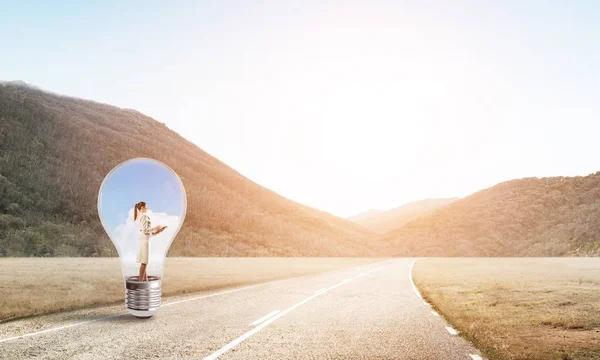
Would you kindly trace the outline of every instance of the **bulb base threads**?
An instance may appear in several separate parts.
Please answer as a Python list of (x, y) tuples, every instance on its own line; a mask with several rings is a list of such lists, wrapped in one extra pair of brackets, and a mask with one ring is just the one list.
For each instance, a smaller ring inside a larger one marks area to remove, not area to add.
[(139, 281), (137, 276), (133, 276), (125, 278), (125, 306), (129, 313), (140, 318), (147, 318), (152, 316), (159, 310), (161, 303), (161, 278), (156, 276), (148, 276), (148, 281)]

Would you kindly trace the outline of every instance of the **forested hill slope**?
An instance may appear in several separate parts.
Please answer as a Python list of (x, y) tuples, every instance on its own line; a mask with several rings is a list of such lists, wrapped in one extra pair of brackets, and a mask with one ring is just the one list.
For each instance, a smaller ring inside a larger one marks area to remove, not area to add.
[(457, 201), (431, 215), (411, 221), (401, 228), (385, 235), (382, 239), (391, 255), (432, 256), (600, 256), (600, 172), (584, 177), (527, 178), (505, 182)]
[(183, 227), (171, 248), (170, 255), (189, 256), (272, 256), (354, 256), (374, 253), (373, 243), (364, 240), (373, 236), (371, 232), (353, 223), (291, 201), (251, 181), (169, 129), (163, 124), (138, 112), (98, 103), (49, 93), (16, 82), (0, 84), (0, 253), (4, 256), (108, 256), (117, 254), (100, 224), (97, 212), (97, 194), (104, 176), (117, 164), (134, 157), (150, 157), (166, 163), (180, 175), (188, 195), (188, 211)]

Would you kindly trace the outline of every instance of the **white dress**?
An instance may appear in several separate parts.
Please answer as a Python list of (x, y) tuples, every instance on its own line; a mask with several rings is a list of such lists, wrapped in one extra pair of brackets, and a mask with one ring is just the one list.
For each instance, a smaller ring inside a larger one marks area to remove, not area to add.
[(151, 222), (149, 217), (145, 214), (142, 214), (140, 218), (140, 235), (138, 239), (138, 245), (137, 262), (139, 263), (148, 264), (149, 253), (150, 239), (154, 230), (151, 226)]

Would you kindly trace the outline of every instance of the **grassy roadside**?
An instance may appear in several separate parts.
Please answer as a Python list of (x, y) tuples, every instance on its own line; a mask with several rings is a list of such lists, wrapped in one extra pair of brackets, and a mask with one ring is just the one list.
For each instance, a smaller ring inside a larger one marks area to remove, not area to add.
[(413, 272), (414, 282), (426, 299), (466, 338), (474, 343), (490, 360), (540, 359), (600, 359), (600, 258), (428, 258), (416, 262)]
[[(2, 258), (0, 262), (0, 321), (38, 314), (123, 302), (124, 292), (120, 263), (118, 258)], [(250, 284), (334, 270), (346, 267), (357, 266), (383, 260), (378, 258), (215, 258), (167, 258), (164, 271), (163, 296), (167, 296), (233, 286)]]

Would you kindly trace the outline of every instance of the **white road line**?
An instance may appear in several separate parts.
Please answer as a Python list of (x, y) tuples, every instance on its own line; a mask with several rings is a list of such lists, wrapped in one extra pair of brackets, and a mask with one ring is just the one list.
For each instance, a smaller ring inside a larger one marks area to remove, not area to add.
[[(413, 290), (419, 298), (423, 298), (422, 296), (416, 287), (413, 280), (412, 273), (414, 265), (419, 259), (415, 259), (415, 260), (411, 265), (409, 273), (409, 276), (411, 284)], [(445, 327), (448, 332), (453, 335), (457, 335), (457, 331), (454, 329), (450, 327)], [(432, 310), (432, 314), (439, 317), (440, 315), (436, 312)], [(423, 302), (427, 305), (430, 306), (427, 302)]]
[(470, 354), (471, 359), (474, 360), (482, 360), (484, 359), (480, 356), (475, 354)]
[(450, 327), (446, 327), (446, 329), (449, 333), (453, 335), (457, 335), (458, 332), (454, 329)]
[(316, 294), (320, 293), (326, 290), (326, 288), (322, 288), (318, 290), (314, 293)]
[(413, 277), (412, 275), (414, 264), (420, 259), (415, 259), (412, 264), (411, 264), (409, 273), (409, 277), (413, 291), (417, 294), (418, 297), (422, 299), (422, 296), (416, 287), (413, 281)]
[(368, 264), (362, 265), (356, 267), (337, 269), (331, 271), (327, 271), (322, 273), (316, 273), (303, 275), (295, 277), (288, 278), (252, 285), (232, 289), (211, 294), (177, 301), (171, 302), (166, 303), (161, 305), (161, 307), (192, 301), (230, 293), (253, 288), (286, 281), (303, 278), (311, 276), (327, 274), (328, 273), (343, 270), (357, 269), (359, 268), (368, 266), (374, 264)]
[(231, 342), (215, 352), (204, 358), (204, 360), (213, 360), (227, 352), (251, 336), (255, 334), (281, 317), (300, 306), (317, 297), (346, 283), (371, 273), (372, 271), (360, 274), (351, 278), (347, 279), (327, 288), (322, 292), (313, 294), (313, 295), (301, 301), (277, 314)]
[[(162, 304), (161, 307), (166, 307), (172, 305), (203, 299), (215, 296), (222, 295), (258, 287), (291, 280), (312, 276), (317, 276), (332, 272), (360, 268), (372, 265), (374, 264), (365, 264), (367, 265), (362, 265), (352, 268), (347, 268), (337, 269), (321, 273), (316, 273), (283, 279), (252, 285), (232, 289), (213, 293), (206, 295), (196, 297)], [(36, 332), (21, 335), (3, 339), (0, 339), (0, 343), (6, 342), (32, 336), (82, 325), (93, 323), (99, 321), (122, 316), (130, 314), (127, 312), (117, 314), (91, 320), (84, 321), (48, 329)]]
[(292, 277), (287, 279), (276, 280), (270, 282), (253, 285), (236, 288), (224, 291), (222, 291), (206, 295), (186, 299), (165, 303), (160, 306), (163, 307), (187, 302), (192, 301), (208, 298), (215, 296), (222, 295), (235, 292), (249, 289), (262, 286), (269, 284), (272, 284), (283, 281), (293, 279)]
[[(98, 321), (126, 315), (129, 315), (128, 311), (123, 313), (121, 313), (100, 318), (66, 325), (48, 329), (37, 332), (22, 335), (4, 339), (0, 339), (0, 343), (18, 339), (21, 338), (37, 335), (49, 332), (56, 331), (68, 328), (91, 323)], [(211, 297), (235, 292), (278, 282), (292, 279), (294, 278), (288, 278), (265, 283), (242, 287), (214, 293), (197, 297), (166, 303), (161, 305), (161, 307), (164, 307), (172, 305)]]
[(9, 338), (0, 339), (0, 343), (18, 339), (28, 337), (45, 333), (64, 329), (77, 326), (91, 323), (111, 318), (127, 315), (127, 311), (126, 313), (122, 313), (105, 317), (100, 318), (81, 322), (70, 324), (54, 328), (43, 330), (38, 332), (30, 333)]
[(259, 324), (276, 314), (281, 310), (275, 310), (270, 313), (258, 319), (252, 323), (251, 322), (250, 326), (254, 326)]

